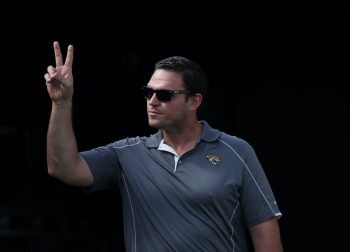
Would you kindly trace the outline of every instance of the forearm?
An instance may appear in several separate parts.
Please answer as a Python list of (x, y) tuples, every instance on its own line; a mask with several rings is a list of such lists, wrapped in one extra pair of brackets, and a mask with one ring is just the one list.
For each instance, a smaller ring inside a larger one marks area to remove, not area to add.
[(76, 140), (73, 129), (72, 122), (72, 102), (68, 102), (65, 104), (57, 104), (53, 103), (47, 136), (47, 153), (48, 171), (50, 175), (58, 178), (64, 180), (72, 174), (74, 170), (77, 165), (79, 158), (78, 150)]

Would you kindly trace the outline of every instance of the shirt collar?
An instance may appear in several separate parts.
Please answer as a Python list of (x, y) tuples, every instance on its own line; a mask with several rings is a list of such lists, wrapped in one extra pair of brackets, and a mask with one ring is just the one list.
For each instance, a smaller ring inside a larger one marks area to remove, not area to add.
[[(203, 129), (201, 135), (201, 140), (208, 142), (212, 142), (219, 138), (219, 134), (220, 136), (220, 131), (211, 127), (207, 122), (203, 120), (199, 122), (203, 125)], [(163, 138), (162, 130), (158, 130), (158, 132), (152, 135), (146, 139), (146, 146), (150, 148), (158, 148)]]

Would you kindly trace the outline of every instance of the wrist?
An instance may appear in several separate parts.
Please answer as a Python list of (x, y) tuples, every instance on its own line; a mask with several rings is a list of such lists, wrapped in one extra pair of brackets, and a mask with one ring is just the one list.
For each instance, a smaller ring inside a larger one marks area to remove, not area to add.
[(60, 101), (52, 101), (52, 107), (53, 109), (62, 110), (71, 110), (72, 106), (72, 101), (70, 100), (62, 100)]

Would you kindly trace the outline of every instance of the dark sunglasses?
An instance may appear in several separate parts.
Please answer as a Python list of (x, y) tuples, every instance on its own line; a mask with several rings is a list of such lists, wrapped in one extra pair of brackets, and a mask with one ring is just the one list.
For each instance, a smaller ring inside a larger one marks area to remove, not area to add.
[(142, 87), (143, 93), (144, 95), (147, 100), (150, 100), (153, 96), (155, 93), (157, 98), (160, 102), (168, 102), (172, 99), (173, 95), (182, 94), (190, 94), (191, 92), (187, 90), (155, 90), (145, 86)]

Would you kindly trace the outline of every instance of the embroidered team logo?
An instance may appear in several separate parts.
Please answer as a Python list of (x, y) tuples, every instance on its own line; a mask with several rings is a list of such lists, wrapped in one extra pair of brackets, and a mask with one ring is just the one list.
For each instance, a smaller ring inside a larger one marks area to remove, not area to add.
[(207, 154), (206, 157), (213, 165), (215, 165), (219, 162), (221, 161), (220, 157), (214, 154)]

